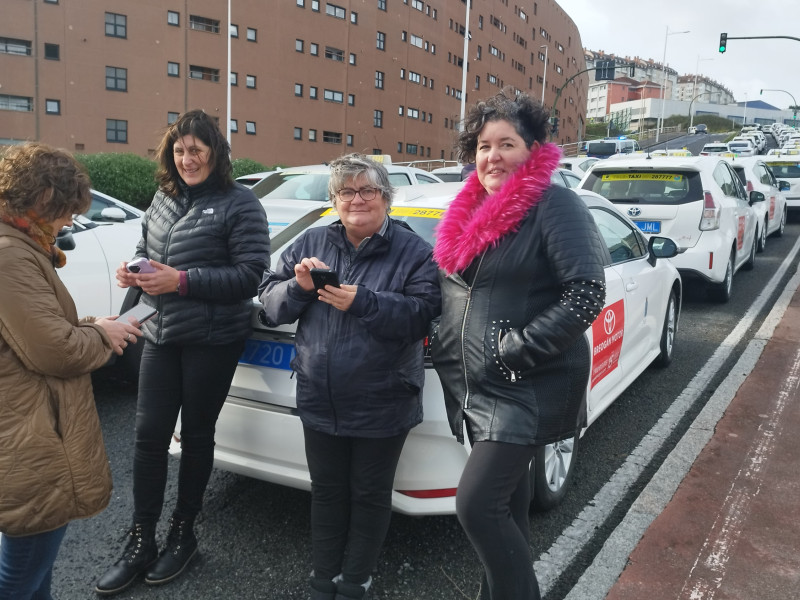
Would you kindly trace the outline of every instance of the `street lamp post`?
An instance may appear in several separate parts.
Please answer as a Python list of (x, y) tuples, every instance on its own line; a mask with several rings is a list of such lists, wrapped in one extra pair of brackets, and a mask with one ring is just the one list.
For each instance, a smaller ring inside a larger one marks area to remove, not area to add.
[(544, 106), (545, 95), (546, 85), (547, 60), (548, 50), (548, 45), (541, 45), (540, 48), (545, 48), (544, 68), (543, 73), (542, 96), (541, 104)]
[(693, 124), (693, 120), (694, 114), (692, 111), (692, 107), (694, 100), (704, 95), (712, 93), (709, 91), (705, 91), (693, 97), (690, 103), (689, 109), (690, 117), (690, 123), (689, 127), (691, 128)]
[(666, 26), (666, 31), (662, 64), (663, 75), (661, 89), (661, 114), (658, 123), (656, 134), (656, 143), (658, 143), (660, 134), (663, 124), (664, 117), (665, 91), (667, 73), (666, 70), (666, 54), (668, 37), (671, 35), (689, 33), (689, 30), (684, 31), (672, 32), (669, 31), (669, 25)]
[(470, 8), (470, 3), (468, 0), (466, 3), (465, 29), (463, 50), (462, 67), (462, 80), (460, 106), (460, 112), (459, 131), (463, 130), (463, 126), (465, 115), (466, 91), (468, 66), (469, 62), (468, 54), (469, 50), (469, 41), (471, 36), (469, 30)]
[(699, 67), (699, 63), (702, 61), (710, 61), (714, 58), (705, 58), (701, 59), (699, 55), (698, 55), (695, 72), (692, 95), (694, 96), (696, 94), (696, 90), (698, 77)]
[(759, 93), (763, 95), (763, 91), (774, 91), (786, 93), (788, 95), (792, 98), (793, 105), (788, 108), (793, 109), (794, 115), (795, 120), (796, 118), (797, 112), (800, 107), (798, 107), (797, 102), (794, 97), (791, 93), (785, 90), (777, 89), (761, 89)]

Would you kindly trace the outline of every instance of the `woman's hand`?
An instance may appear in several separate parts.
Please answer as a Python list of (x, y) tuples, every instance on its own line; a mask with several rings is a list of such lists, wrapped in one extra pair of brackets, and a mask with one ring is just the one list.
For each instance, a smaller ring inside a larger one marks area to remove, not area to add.
[(358, 287), (357, 285), (341, 285), (341, 287), (337, 288), (327, 284), (324, 289), (318, 290), (319, 300), (323, 301), (340, 310), (345, 312), (349, 310), (355, 298)]
[(118, 355), (122, 355), (125, 348), (131, 343), (137, 343), (137, 338), (143, 335), (140, 329), (141, 325), (132, 317), (130, 322), (117, 321), (115, 316), (95, 319), (95, 323), (104, 329), (111, 341), (113, 351)]
[(328, 268), (328, 266), (322, 261), (315, 257), (311, 257), (309, 258), (303, 258), (300, 263), (296, 264), (294, 268), (296, 281), (300, 287), (306, 291), (314, 291), (315, 287), (311, 278), (310, 271), (311, 268)]
[(135, 275), (127, 270), (127, 261), (120, 264), (115, 273), (118, 287), (125, 288), (131, 287), (136, 285), (135, 279)]
[[(132, 285), (138, 286), (146, 293), (151, 296), (155, 296), (167, 293), (176, 293), (180, 280), (180, 274), (178, 270), (174, 268), (150, 259), (150, 264), (157, 270), (153, 273), (143, 273), (129, 274), (129, 280), (133, 281)], [(119, 269), (117, 272), (119, 281)]]

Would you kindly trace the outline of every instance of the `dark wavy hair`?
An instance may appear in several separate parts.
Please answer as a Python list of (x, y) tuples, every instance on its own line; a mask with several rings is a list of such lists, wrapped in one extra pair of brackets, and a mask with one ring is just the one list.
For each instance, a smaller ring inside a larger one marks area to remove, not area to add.
[(210, 176), (215, 176), (219, 183), (221, 189), (227, 189), (233, 186), (232, 167), (230, 156), (230, 146), (222, 134), (215, 120), (198, 108), (184, 113), (166, 130), (157, 150), (157, 156), (158, 168), (156, 174), (156, 179), (161, 190), (169, 196), (174, 197), (179, 194), (179, 183), (181, 179), (174, 161), (173, 147), (176, 141), (187, 135), (194, 136), (210, 148), (208, 162), (213, 165)]
[(43, 221), (52, 221), (69, 215), (84, 213), (91, 207), (90, 179), (85, 169), (69, 152), (38, 142), (30, 142), (8, 148), (0, 159), (0, 210), (11, 216), (20, 217), (32, 212)]
[(548, 131), (549, 113), (536, 101), (526, 94), (507, 88), (485, 100), (480, 101), (470, 108), (464, 120), (462, 130), (457, 139), (457, 152), (460, 163), (471, 163), (475, 161), (478, 138), (486, 122), (503, 120), (511, 123), (530, 150), (534, 142), (544, 143), (547, 139)]

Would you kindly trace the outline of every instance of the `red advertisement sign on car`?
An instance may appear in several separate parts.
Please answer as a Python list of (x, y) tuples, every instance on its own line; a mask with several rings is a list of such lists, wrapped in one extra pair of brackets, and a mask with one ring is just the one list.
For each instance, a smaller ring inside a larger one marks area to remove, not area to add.
[(609, 373), (617, 368), (624, 334), (624, 300), (621, 299), (609, 306), (605, 307), (592, 325), (593, 349), (591, 384), (592, 388)]

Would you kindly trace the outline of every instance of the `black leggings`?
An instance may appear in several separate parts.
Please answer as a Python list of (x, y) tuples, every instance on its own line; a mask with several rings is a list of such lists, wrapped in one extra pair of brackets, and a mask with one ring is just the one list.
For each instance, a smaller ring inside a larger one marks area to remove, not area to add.
[(356, 584), (366, 583), (377, 563), (377, 557), (387, 534), (391, 516), (391, 502), (394, 476), (407, 433), (387, 438), (360, 438), (329, 435), (304, 427), (305, 446), (312, 486), (311, 523), (312, 535), (312, 564), (315, 578), (331, 579), (341, 573), (345, 581)]
[(456, 500), (457, 517), (476, 551), (484, 568), (484, 585), (488, 586), (489, 594), (483, 588), (481, 598), (496, 600), (540, 600), (540, 592), (533, 568), (530, 547), (530, 525), (528, 515), (530, 499), (529, 464), (533, 457), (535, 446), (485, 441), (475, 443), (458, 485)]
[(135, 523), (156, 523), (161, 515), (168, 470), (168, 450), (179, 412), (181, 412), (181, 455), (178, 482), (178, 495), (175, 513), (181, 518), (193, 518), (201, 511), (203, 495), (213, 467), (214, 439), (216, 421), (227, 395), (238, 360), (244, 348), (244, 341), (220, 345), (157, 345), (146, 341), (142, 355), (138, 393), (133, 477), (134, 519)]

